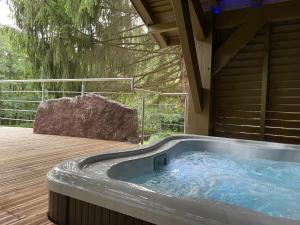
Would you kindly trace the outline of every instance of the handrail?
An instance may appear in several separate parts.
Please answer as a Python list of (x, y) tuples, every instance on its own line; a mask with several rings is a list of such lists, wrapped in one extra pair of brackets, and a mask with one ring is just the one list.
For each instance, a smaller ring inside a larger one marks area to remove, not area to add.
[(16, 90), (12, 91), (14, 90), (10, 90), (2, 91), (1, 89), (1, 93), (41, 93), (41, 91), (24, 91), (22, 90), (23, 91)]
[(134, 92), (135, 85), (135, 81), (134, 78), (82, 78), (78, 79), (38, 79), (18, 80), (1, 80), (0, 78), (0, 84), (9, 84), (28, 83), (40, 83), (42, 88), (41, 92), (42, 96), (41, 97), (41, 101), (44, 102), (45, 100), (46, 89), (45, 88), (45, 83), (57, 83), (62, 82), (60, 83), (69, 82), (80, 82), (81, 84), (81, 92), (80, 92), (82, 96), (86, 93), (85, 90), (85, 83), (90, 82), (99, 82), (118, 81), (130, 81), (130, 92)]
[[(135, 87), (135, 78), (83, 78), (81, 79), (40, 79), (18, 80), (0, 80), (0, 84), (7, 84), (38, 83), (42, 86), (40, 90), (0, 90), (0, 94), (3, 93), (36, 93), (40, 94), (39, 100), (13, 99), (0, 99), (1, 102), (12, 102), (14, 105), (21, 106), (17, 103), (38, 103), (46, 101), (47, 93), (69, 93), (82, 95), (93, 93), (97, 94), (110, 95), (108, 94), (117, 95), (131, 95), (140, 94), (142, 99), (141, 106), (141, 144), (144, 140), (144, 127), (146, 126), (145, 115), (146, 101), (147, 96), (150, 95), (176, 97), (183, 97), (185, 102), (183, 114), (184, 118), (184, 125), (168, 124), (163, 124), (166, 126), (176, 126), (184, 128), (184, 132), (186, 131), (187, 101), (189, 93), (167, 93), (156, 91), (149, 90)], [(130, 81), (130, 90), (124, 91), (117, 91), (113, 90), (109, 91), (103, 91), (99, 90), (95, 91), (90, 91), (86, 90), (86, 83), (91, 82), (107, 82), (110, 81)], [(73, 91), (63, 90), (64, 91), (56, 90), (47, 90), (45, 85), (48, 83), (58, 83), (61, 82), (81, 82), (81, 90), (77, 91)], [(21, 109), (7, 108), (9, 107), (0, 109), (0, 112), (26, 112), (34, 114), (37, 110)], [(7, 120), (29, 122), (34, 122), (34, 119), (18, 118), (10, 118), (6, 116), (2, 117), (0, 116), (0, 127), (1, 125), (1, 120)], [(154, 115), (169, 115), (158, 112)], [(182, 115), (177, 113), (173, 115)]]
[(44, 82), (47, 83), (66, 82), (88, 82), (107, 81), (126, 81), (124, 80), (131, 81), (135, 79), (133, 78), (84, 78), (80, 79), (37, 79), (19, 80), (0, 80), (0, 83), (40, 83)]
[(36, 113), (36, 110), (27, 110), (13, 109), (1, 109), (0, 107), (0, 111), (4, 111), (17, 112), (25, 112)]
[(24, 103), (39, 103), (42, 101), (28, 100), (23, 100), (11, 99), (9, 100), (0, 100), (3, 102), (9, 102)]
[(19, 121), (28, 122), (33, 122), (36, 120), (22, 119), (18, 119), (12, 118), (2, 117), (4, 118), (1, 117), (0, 119), (3, 120)]
[(135, 91), (140, 92), (154, 94), (164, 96), (186, 96), (190, 94), (188, 93), (174, 93), (170, 92), (170, 93), (155, 91), (144, 89), (139, 88), (135, 88)]
[(182, 96), (180, 95), (185, 96), (189, 95), (189, 93), (188, 93), (163, 93), (160, 95), (169, 96)]
[(57, 83), (62, 82), (60, 83), (71, 82), (81, 82), (81, 94), (83, 95), (85, 91), (85, 83), (88, 82), (99, 82), (118, 81), (130, 81), (131, 85), (130, 87), (132, 92), (134, 92), (135, 85), (135, 81), (134, 78), (81, 78), (79, 79), (38, 79), (18, 80), (1, 80), (0, 78), (0, 84), (8, 84), (27, 83), (41, 83), (42, 89), (42, 101), (44, 101), (45, 90), (44, 85), (46, 83)]

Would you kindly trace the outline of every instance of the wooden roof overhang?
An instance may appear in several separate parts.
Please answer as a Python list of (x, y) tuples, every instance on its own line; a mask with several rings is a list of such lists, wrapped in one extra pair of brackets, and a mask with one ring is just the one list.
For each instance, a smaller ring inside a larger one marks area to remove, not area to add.
[[(160, 46), (163, 47), (175, 45), (179, 45), (180, 43), (178, 29), (176, 22), (173, 6), (177, 5), (178, 1), (168, 0), (131, 0), (132, 3), (149, 29), (149, 31), (154, 37)], [(195, 25), (197, 38), (201, 40), (205, 38), (205, 22), (203, 13), (202, 4), (206, 5), (208, 2), (207, 0), (202, 2), (202, 3), (198, 0), (193, 1), (193, 5), (196, 7), (192, 11), (193, 22)]]
[[(180, 40), (177, 23), (178, 19), (174, 8), (181, 2), (185, 2), (189, 3), (189, 13), (191, 16), (191, 21), (193, 24), (193, 29), (197, 39), (200, 41), (205, 39), (207, 31), (207, 26), (206, 18), (210, 12), (211, 7), (216, 6), (218, 1), (216, 0), (187, 0), (183, 1), (169, 0), (131, 0), (132, 3), (148, 28), (149, 32), (153, 35), (156, 40), (161, 47), (176, 45), (180, 45)], [(262, 12), (266, 15), (270, 14), (274, 18), (274, 8), (277, 8), (279, 15), (283, 13), (287, 14), (291, 10), (282, 10), (282, 6), (276, 5), (274, 7), (274, 3), (291, 2), (283, 5), (296, 5), (297, 7), (293, 8), (292, 11), (299, 10), (297, 0), (261, 0), (265, 5), (260, 8), (249, 8), (251, 2), (256, 0), (222, 0), (221, 3), (223, 12), (216, 16), (216, 24), (217, 28), (234, 26), (245, 22), (252, 17), (244, 16), (250, 12)]]
[(197, 58), (197, 53), (195, 45), (195, 37), (200, 41), (205, 40), (207, 32), (207, 25), (204, 10), (203, 12), (202, 3), (198, 0), (130, 0), (140, 15), (146, 25), (160, 46), (164, 47), (181, 44), (185, 61), (192, 98), (194, 103), (194, 107), (197, 112), (201, 111), (202, 84), (200, 70)]
[(236, 27), (237, 29), (229, 38), (214, 54), (213, 68), (215, 73), (222, 69), (249, 40), (254, 37), (255, 33), (263, 26), (269, 22), (291, 18), (300, 18), (300, 0), (265, 0), (261, 1), (264, 5), (258, 8), (250, 8), (252, 0), (242, 0), (220, 1), (224, 6), (224, 11), (219, 15), (215, 16), (214, 26), (207, 18), (211, 7), (217, 4), (217, 0), (130, 0), (138, 12), (151, 33), (161, 47), (164, 47), (181, 44), (186, 65), (187, 73), (192, 97), (195, 109), (199, 113), (201, 110), (202, 83), (197, 54), (197, 50), (195, 44), (195, 40), (202, 41), (206, 40), (208, 32), (214, 29), (221, 29), (231, 27)]

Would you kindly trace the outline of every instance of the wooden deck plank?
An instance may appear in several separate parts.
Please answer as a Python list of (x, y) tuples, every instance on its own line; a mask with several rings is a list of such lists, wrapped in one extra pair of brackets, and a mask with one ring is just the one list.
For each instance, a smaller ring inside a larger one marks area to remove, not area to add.
[(37, 225), (44, 224), (51, 225), (46, 215), (48, 208), (48, 191), (45, 184), (47, 172), (54, 166), (63, 160), (96, 154), (105, 151), (115, 149), (125, 149), (135, 146), (131, 144), (120, 142), (89, 139), (33, 134), (32, 129), (22, 128), (16, 128), (0, 127), (0, 225), (21, 225), (26, 224)]

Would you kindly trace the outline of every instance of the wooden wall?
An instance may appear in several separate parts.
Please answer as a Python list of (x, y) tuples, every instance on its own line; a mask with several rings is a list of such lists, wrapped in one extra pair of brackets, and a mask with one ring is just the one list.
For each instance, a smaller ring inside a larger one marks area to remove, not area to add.
[(214, 75), (213, 82), (214, 93), (213, 102), (213, 133), (217, 136), (248, 139), (300, 144), (300, 20), (291, 20), (288, 21), (272, 23), (267, 25), (257, 33), (255, 37), (242, 48), (239, 52), (221, 71)]

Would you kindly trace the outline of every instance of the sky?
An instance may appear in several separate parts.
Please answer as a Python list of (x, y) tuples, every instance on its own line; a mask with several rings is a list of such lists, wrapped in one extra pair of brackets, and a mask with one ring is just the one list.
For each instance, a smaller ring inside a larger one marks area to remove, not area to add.
[(6, 0), (0, 0), (0, 24), (3, 25), (8, 25), (14, 27), (16, 26), (13, 20), (13, 19), (9, 18), (11, 17), (10, 15), (11, 13), (9, 7), (6, 2)]

